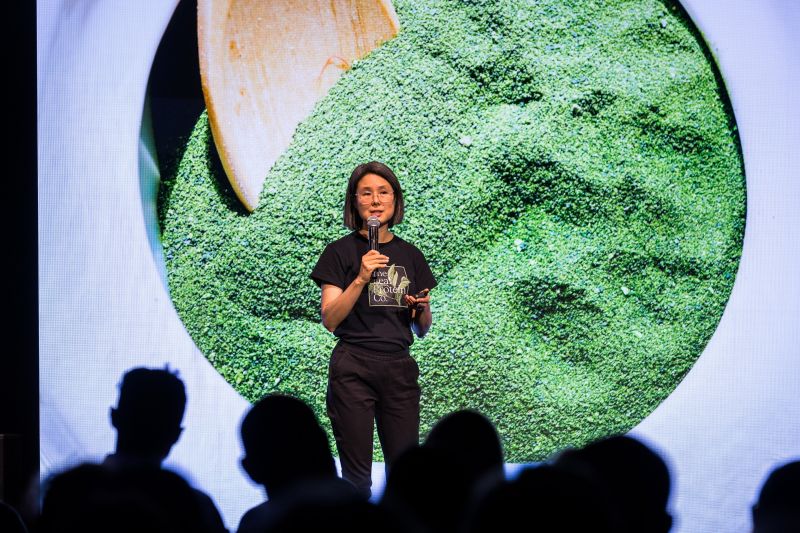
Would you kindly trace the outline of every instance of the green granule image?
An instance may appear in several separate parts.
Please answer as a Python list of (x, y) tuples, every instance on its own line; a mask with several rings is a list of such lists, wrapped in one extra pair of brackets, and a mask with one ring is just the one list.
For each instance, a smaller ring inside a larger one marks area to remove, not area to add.
[(682, 381), (715, 331), (733, 286), (741, 252), (745, 215), (745, 179), (735, 123), (712, 59), (695, 28), (677, 4), (655, 0), (563, 0), (513, 1), (395, 0), (401, 27), (399, 35), (351, 66), (297, 129), (291, 144), (266, 177), (258, 209), (248, 214), (235, 196), (217, 158), (206, 114), (201, 115), (173, 174), (163, 177), (159, 212), (170, 293), (180, 317), (202, 353), (237, 391), (252, 403), (271, 391), (293, 394), (309, 402), (330, 435), (325, 403), (328, 361), (336, 340), (320, 323), (320, 290), (308, 276), (326, 244), (348, 233), (341, 221), (347, 179), (356, 164), (378, 159), (394, 169), (405, 191), (406, 219), (393, 230), (423, 251), (440, 285), (431, 293), (433, 327), (410, 348), (420, 367), (422, 437), (445, 414), (463, 408), (477, 409), (496, 424), (508, 462), (541, 461), (560, 449), (629, 430), (651, 413)]

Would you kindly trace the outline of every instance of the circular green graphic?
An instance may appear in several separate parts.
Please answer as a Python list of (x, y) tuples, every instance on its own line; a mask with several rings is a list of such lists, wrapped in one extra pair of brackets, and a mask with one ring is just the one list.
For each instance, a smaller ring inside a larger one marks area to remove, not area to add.
[(741, 251), (745, 209), (744, 177), (736, 130), (721, 84), (694, 28), (678, 7), (657, 1), (480, 1), (395, 0), (402, 32), (347, 71), (297, 130), (290, 147), (268, 173), (257, 211), (247, 215), (233, 194), (216, 159), (206, 115), (201, 116), (173, 176), (167, 176), (161, 188), (160, 217), (170, 292), (179, 314), (199, 348), (231, 385), (251, 402), (274, 390), (294, 393), (309, 402), (329, 430), (324, 404), (328, 358), (336, 339), (319, 324), (319, 290), (308, 275), (326, 244), (347, 233), (341, 222), (346, 179), (357, 163), (379, 159), (394, 169), (406, 192), (407, 217), (395, 231), (424, 252), (440, 285), (431, 293), (434, 322), (429, 335), (411, 347), (421, 369), (423, 435), (445, 413), (461, 408), (477, 408), (497, 424), (508, 462), (539, 461), (558, 449), (632, 428), (671, 393), (698, 357), (717, 326), (732, 287)]

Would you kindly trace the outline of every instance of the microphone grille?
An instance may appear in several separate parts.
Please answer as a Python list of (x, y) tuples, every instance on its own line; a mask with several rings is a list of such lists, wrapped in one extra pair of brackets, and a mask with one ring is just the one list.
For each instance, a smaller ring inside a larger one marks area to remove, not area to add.
[(380, 222), (378, 218), (374, 216), (370, 216), (367, 221), (368, 228), (369, 227), (378, 227), (380, 226)]

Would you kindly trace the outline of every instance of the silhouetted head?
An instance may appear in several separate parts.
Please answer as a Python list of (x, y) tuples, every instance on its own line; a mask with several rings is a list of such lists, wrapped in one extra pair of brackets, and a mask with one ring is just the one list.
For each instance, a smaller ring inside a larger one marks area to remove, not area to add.
[(612, 507), (612, 514), (617, 530), (625, 532), (654, 531), (669, 531), (673, 521), (667, 510), (670, 488), (670, 480), (669, 471), (664, 461), (654, 452), (640, 441), (628, 436), (615, 436), (594, 442), (579, 450), (570, 450), (562, 454), (556, 461), (557, 466), (592, 477), (607, 491)]
[(612, 532), (606, 500), (599, 486), (585, 476), (548, 465), (524, 469), (515, 480), (496, 487), (479, 503), (470, 519), (469, 531), (475, 533), (522, 530), (572, 532)]
[(241, 426), (241, 437), (245, 452), (242, 465), (250, 477), (257, 483), (263, 485), (271, 499), (279, 495), (293, 484), (299, 482), (336, 477), (335, 465), (326, 435), (310, 407), (297, 398), (272, 393), (256, 403), (246, 415)]
[(425, 446), (443, 451), (457, 461), (471, 483), (475, 483), (488, 476), (498, 481), (504, 477), (502, 446), (498, 435), (492, 423), (482, 414), (473, 410), (461, 410), (449, 414), (437, 422), (425, 440)]
[(111, 423), (117, 431), (117, 452), (161, 462), (168, 455), (171, 448), (178, 440), (182, 431), (181, 424), (186, 404), (186, 396), (184, 384), (173, 372), (163, 369), (134, 368), (125, 374), (120, 385), (120, 393), (117, 407), (111, 409)]
[(754, 533), (800, 532), (800, 461), (795, 461), (780, 466), (771, 472), (761, 489), (757, 503), (753, 506), (752, 510)]

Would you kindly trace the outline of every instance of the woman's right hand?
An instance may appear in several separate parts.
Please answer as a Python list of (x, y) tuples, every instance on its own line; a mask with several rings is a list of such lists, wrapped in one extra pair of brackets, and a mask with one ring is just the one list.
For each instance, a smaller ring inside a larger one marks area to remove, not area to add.
[(368, 284), (370, 282), (372, 273), (375, 269), (387, 266), (389, 260), (388, 256), (383, 255), (379, 252), (375, 250), (370, 250), (362, 256), (360, 270), (358, 276), (359, 280), (364, 284)]

